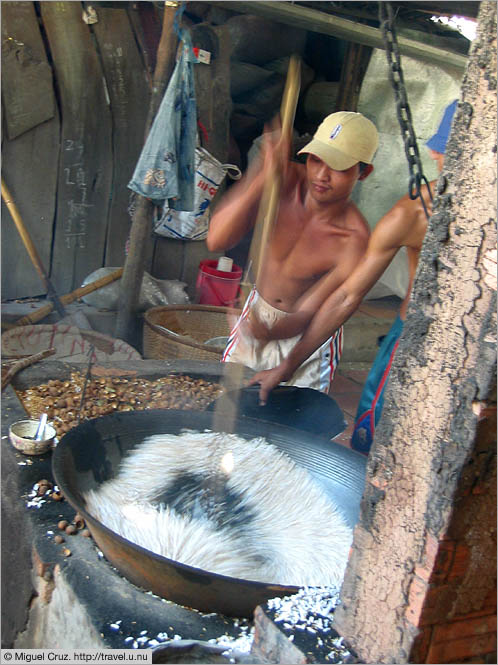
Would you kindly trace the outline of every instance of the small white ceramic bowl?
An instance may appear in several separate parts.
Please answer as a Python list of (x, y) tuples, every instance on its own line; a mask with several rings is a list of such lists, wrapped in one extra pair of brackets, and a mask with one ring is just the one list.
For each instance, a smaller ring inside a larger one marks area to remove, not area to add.
[(45, 427), (44, 436), (43, 440), (35, 441), (34, 438), (39, 424), (39, 420), (22, 420), (12, 424), (9, 429), (9, 437), (12, 444), (19, 451), (27, 455), (39, 455), (44, 453), (52, 447), (56, 434), (54, 427), (47, 423)]

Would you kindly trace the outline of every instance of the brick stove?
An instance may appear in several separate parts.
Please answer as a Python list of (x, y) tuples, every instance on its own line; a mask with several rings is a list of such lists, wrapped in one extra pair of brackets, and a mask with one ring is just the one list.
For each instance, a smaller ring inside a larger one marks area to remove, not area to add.
[[(53, 506), (48, 513), (27, 511), (19, 498), (37, 480), (50, 474), (50, 460), (40, 461), (42, 467), (18, 464), (26, 459), (3, 441), (3, 558), (4, 629), (4, 646), (9, 646), (9, 640), (16, 640), (16, 646), (50, 646), (86, 648), (127, 648), (126, 638), (152, 640), (150, 647), (165, 630), (184, 638), (204, 641), (224, 635), (236, 640), (249, 625), (217, 615), (206, 616), (144, 593), (126, 581), (108, 564), (97, 559), (93, 543), (79, 536), (67, 542), (73, 554), (65, 559), (47, 534), (62, 516), (75, 512), (68, 506)], [(398, 662), (496, 662), (496, 585), (496, 478), (495, 455), (496, 407), (488, 406), (481, 410), (475, 445), (458, 478), (456, 499), (445, 508), (450, 516), (444, 530), (440, 526), (441, 506), (435, 492), (431, 498), (431, 476), (425, 479), (425, 490), (428, 497), (422, 556), (406, 558), (406, 574), (410, 581), (404, 589), (404, 605), (392, 608), (386, 598), (380, 605), (383, 612), (394, 616), (392, 627), (401, 635)], [(341, 597), (343, 605), (335, 612), (335, 627), (351, 651), (349, 662), (393, 662), (392, 660), (374, 661), (364, 655), (373, 640), (377, 649), (390, 639), (380, 631), (366, 634), (359, 625), (360, 611), (367, 611), (378, 617), (379, 599), (375, 594), (381, 568), (373, 566), (369, 557), (376, 535), (373, 526), (377, 505), (385, 492), (392, 469), (392, 462), (386, 450), (380, 448), (371, 455), (362, 512)], [(260, 607), (254, 615), (256, 630), (252, 662), (323, 662), (318, 651), (294, 640), (293, 632), (275, 621), (267, 607)], [(4, 393), (3, 434), (11, 421), (20, 418), (19, 405), (10, 388)], [(372, 595), (358, 610), (358, 580), (361, 576), (363, 587), (370, 576)], [(96, 589), (106, 588), (106, 594), (96, 593)], [(38, 597), (32, 599), (33, 586)]]

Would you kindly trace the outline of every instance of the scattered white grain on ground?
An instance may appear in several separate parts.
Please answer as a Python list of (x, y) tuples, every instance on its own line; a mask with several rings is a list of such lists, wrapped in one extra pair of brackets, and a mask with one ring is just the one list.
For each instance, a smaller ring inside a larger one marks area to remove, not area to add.
[[(271, 614), (273, 621), (277, 623), (281, 622), (283, 628), (292, 633), (287, 637), (293, 642), (295, 630), (304, 631), (316, 637), (318, 647), (323, 647), (325, 638), (333, 628), (333, 619), (334, 611), (339, 602), (339, 589), (335, 587), (304, 587), (295, 594), (291, 596), (273, 598), (268, 601), (266, 605)], [(328, 659), (336, 663), (345, 662), (351, 654), (344, 642), (343, 637), (333, 637), (327, 644), (334, 648), (327, 655)]]

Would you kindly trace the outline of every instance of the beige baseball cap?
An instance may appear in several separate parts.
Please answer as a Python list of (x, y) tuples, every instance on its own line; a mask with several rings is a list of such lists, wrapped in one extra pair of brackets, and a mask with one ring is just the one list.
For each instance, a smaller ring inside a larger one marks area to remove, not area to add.
[(334, 170), (345, 170), (360, 162), (371, 164), (378, 145), (378, 133), (374, 124), (360, 113), (345, 111), (340, 111), (327, 116), (322, 122), (315, 133), (312, 140), (297, 153), (299, 154), (310, 153), (318, 157)]

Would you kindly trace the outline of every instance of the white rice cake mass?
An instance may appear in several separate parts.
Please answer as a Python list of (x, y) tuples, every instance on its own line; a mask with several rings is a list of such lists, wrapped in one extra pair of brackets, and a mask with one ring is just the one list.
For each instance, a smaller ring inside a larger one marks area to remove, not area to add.
[(342, 581), (352, 539), (352, 531), (331, 499), (306, 470), (298, 466), (284, 453), (261, 437), (248, 441), (234, 434), (187, 431), (179, 435), (163, 434), (148, 437), (122, 459), (117, 476), (85, 494), (86, 506), (89, 513), (112, 531), (150, 551), (178, 562), (214, 573), (253, 581), (294, 586), (339, 586)]

